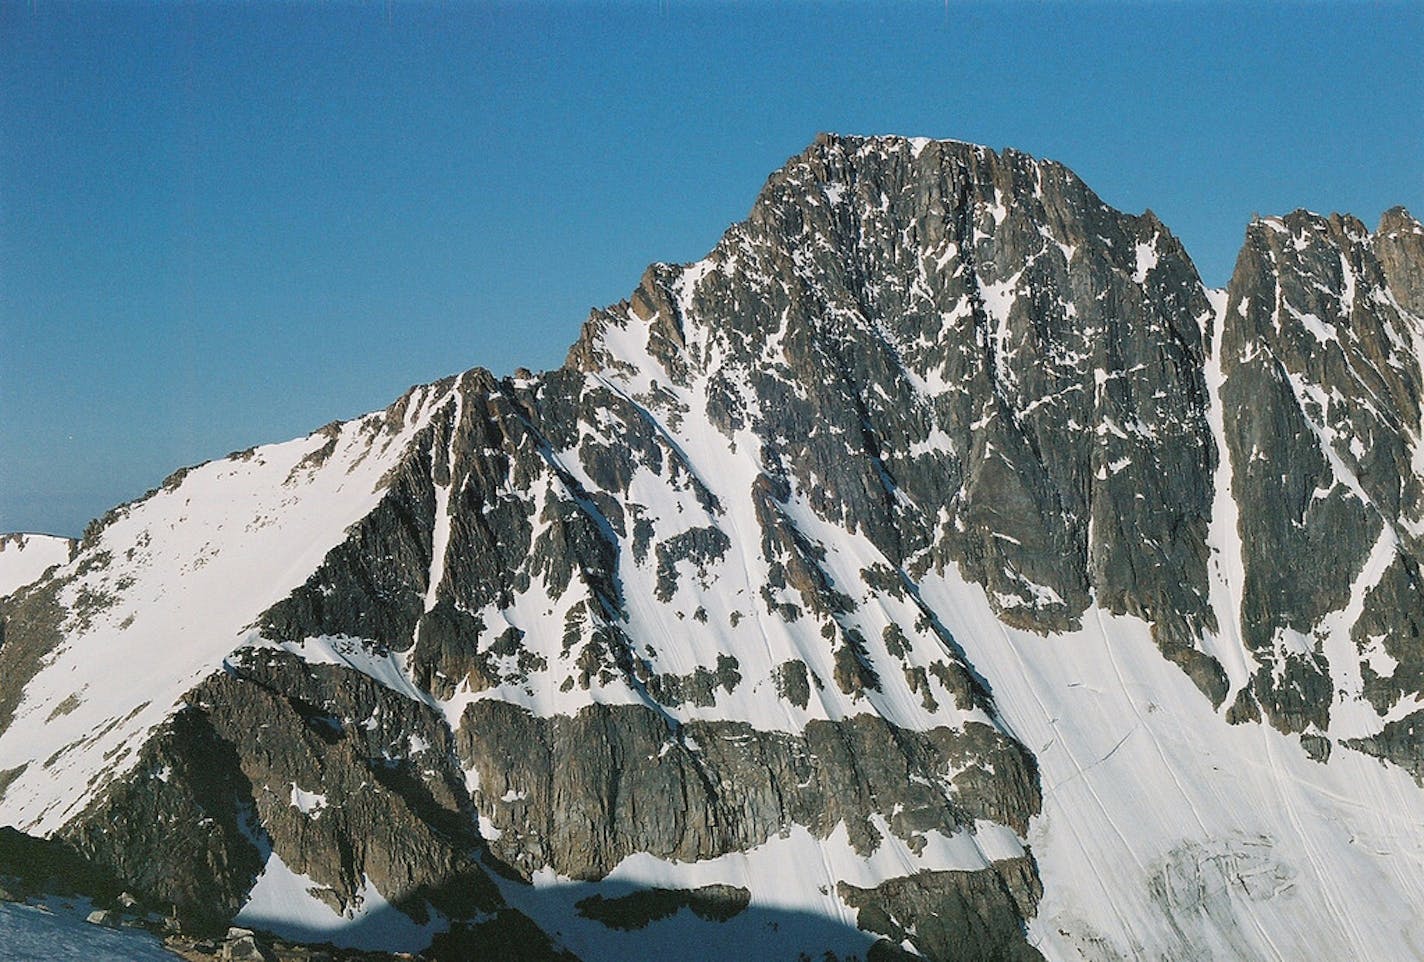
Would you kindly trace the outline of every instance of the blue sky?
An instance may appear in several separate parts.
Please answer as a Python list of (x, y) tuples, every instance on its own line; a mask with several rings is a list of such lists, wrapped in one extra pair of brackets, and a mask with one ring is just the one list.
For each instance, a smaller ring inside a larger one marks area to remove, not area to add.
[(1304, 208), (1355, 212), (1371, 225), (1396, 202), (1424, 214), (1424, 18), (1421, 5), (1069, 4), (576, 4), (68, 5), (0, 0), (0, 529), (77, 533), (89, 518), (155, 485), (172, 469), (384, 406), (408, 386), (481, 364), (500, 372), (557, 365), (590, 307), (626, 297), (649, 262), (694, 260), (747, 211), (766, 176), (823, 130), (947, 137), (1021, 149), (1068, 163), (1109, 203), (1135, 213), (1150, 205), (1183, 240), (1210, 284), (1226, 282), (1249, 215)]

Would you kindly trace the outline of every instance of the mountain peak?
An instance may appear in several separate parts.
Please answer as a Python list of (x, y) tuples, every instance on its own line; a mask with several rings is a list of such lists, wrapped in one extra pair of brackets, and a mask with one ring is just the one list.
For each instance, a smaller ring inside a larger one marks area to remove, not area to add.
[[(707, 257), (688, 265), (652, 264), (627, 303), (594, 312), (570, 355), (571, 367), (595, 371), (615, 357), (604, 346), (611, 328), (635, 332), (647, 324), (647, 335), (630, 333), (664, 365), (667, 378), (681, 379), (688, 361), (705, 364), (710, 359), (686, 355), (689, 342), (713, 349), (725, 333), (724, 318), (761, 313), (757, 306), (727, 304), (728, 287), (745, 287), (738, 297), (781, 303), (828, 294), (835, 303), (823, 305), (847, 324), (882, 310), (906, 324), (927, 311), (936, 317), (953, 310), (933, 289), (963, 270), (976, 298), (1009, 281), (1020, 262), (1040, 255), (1046, 259), (1035, 271), (1059, 260), (1067, 273), (1101, 266), (1069, 264), (1075, 251), (1102, 251), (1110, 266), (1142, 281), (1159, 260), (1195, 273), (1178, 241), (1151, 211), (1137, 217), (1110, 209), (1067, 168), (1014, 151), (1002, 152), (958, 141), (823, 134), (769, 177), (746, 220), (731, 226)], [(763, 316), (760, 331), (777, 331), (775, 316)], [(717, 329), (698, 332), (699, 321), (711, 321)], [(701, 311), (694, 305), (700, 296), (710, 299)], [(940, 321), (925, 319), (936, 330)]]
[(652, 264), (627, 300), (593, 312), (563, 368), (499, 380), (481, 369), (410, 391), (387, 410), (187, 470), (95, 528), (72, 561), (0, 601), (0, 819), (64, 839), (155, 903), (201, 918), (463, 958), (512, 940), (596, 959), (664, 954), (695, 944), (708, 956), (891, 955), (906, 947), (931, 960), (1207, 958), (1399, 957), (1398, 945), (1424, 941), (1408, 841), (1424, 818), (1417, 726), (1424, 722), (1421, 318), (1410, 312), (1424, 256), (1401, 214), (1371, 237), (1355, 218), (1298, 213), (1254, 221), (1225, 297), (1207, 292), (1181, 246), (1155, 215), (1117, 212), (1061, 165), (957, 142), (823, 135), (769, 178), (746, 217), (694, 264)]
[(1408, 234), (1419, 235), (1424, 234), (1424, 227), (1402, 204), (1390, 208), (1383, 213), (1376, 233), (1382, 235)]

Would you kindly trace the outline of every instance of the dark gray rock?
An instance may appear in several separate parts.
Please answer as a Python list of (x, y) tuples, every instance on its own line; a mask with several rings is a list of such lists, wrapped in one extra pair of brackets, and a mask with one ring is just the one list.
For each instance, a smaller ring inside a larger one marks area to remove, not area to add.
[(719, 653), (715, 670), (699, 667), (691, 673), (682, 675), (666, 674), (649, 676), (645, 681), (648, 691), (659, 703), (672, 707), (678, 707), (688, 703), (702, 707), (712, 707), (715, 703), (715, 695), (717, 688), (731, 694), (742, 680), (737, 658)]
[[(1424, 580), (1417, 560), (1401, 554), (1396, 557), (1373, 589), (1367, 594), (1361, 615), (1351, 630), (1351, 638), (1362, 657), (1360, 668), (1364, 684), (1363, 693), (1380, 715), (1386, 715), (1402, 700), (1415, 693), (1424, 692)], [(1386, 674), (1379, 670), (1369, 654), (1375, 649), (1382, 650), (1389, 668)]]
[(689, 890), (654, 888), (634, 892), (627, 895), (609, 898), (595, 894), (576, 903), (577, 912), (584, 917), (594, 919), (611, 928), (627, 931), (641, 929), (653, 922), (670, 917), (685, 908), (700, 918), (711, 921), (726, 921), (746, 910), (750, 903), (750, 890), (735, 886), (716, 884)]
[[(799, 660), (791, 660), (781, 664), (776, 670), (774, 677), (777, 685), (778, 696), (799, 708), (805, 709), (809, 703), (811, 692), (811, 682), (814, 677), (810, 672), (805, 663)], [(819, 679), (815, 679), (818, 688), (822, 686)]]
[[(62, 642), (67, 610), (60, 600), (61, 594), (68, 583), (67, 579), (43, 579), (11, 596), (0, 598), (0, 677), (5, 681), (0, 687), (0, 727), (8, 726), (16, 707), (23, 696), (26, 684), (40, 668), (46, 655)], [(7, 784), (6, 773), (0, 772), (0, 790)]]
[(475, 921), (455, 924), (450, 931), (436, 936), (430, 947), (422, 956), (436, 962), (467, 962), (471, 960), (496, 959), (502, 962), (578, 962), (577, 957), (556, 943), (527, 916), (513, 909), (503, 909)]
[(480, 843), (461, 774), (453, 760), (451, 736), (440, 715), (358, 673), (334, 666), (310, 665), (282, 651), (252, 649), (229, 661), (228, 671), (199, 686), (165, 731), (146, 745), (134, 777), (122, 781), (64, 831), (87, 856), (109, 867), (158, 905), (173, 905), (186, 916), (215, 921), (228, 918), (239, 908), (272, 847), (287, 865), (326, 887), (334, 910), (342, 912), (369, 879), (393, 905), (422, 922), (430, 906), (458, 919), (503, 905), (476, 858)]
[(643, 706), (590, 706), (572, 717), (540, 718), (517, 706), (489, 700), (472, 703), (462, 719), (456, 748), (461, 759), (479, 775), (475, 806), (489, 816), (500, 835), (489, 842), (491, 853), (524, 877), (547, 865), (575, 879), (600, 879), (624, 858), (637, 852), (687, 862), (752, 848), (797, 824), (824, 838), (843, 822), (856, 849), (868, 855), (882, 839), (869, 817), (878, 813), (913, 850), (932, 829), (948, 835), (983, 818), (1024, 831), (1040, 804), (1036, 769), (1027, 751), (995, 729), (972, 723), (962, 730), (903, 731), (870, 714), (838, 722), (811, 722), (803, 735), (759, 731), (741, 722), (695, 722), (672, 728), (664, 717)]
[(907, 940), (923, 958), (938, 962), (1039, 962), (1044, 957), (1026, 940), (1022, 921), (1033, 916), (1042, 893), (1031, 858), (997, 861), (989, 872), (926, 872), (889, 880), (870, 890), (841, 882), (837, 893), (853, 908), (858, 909), (857, 923), (861, 929), (888, 937), (872, 958), (895, 958), (891, 950)]
[(1327, 737), (1312, 733), (1305, 733), (1300, 736), (1301, 747), (1313, 760), (1324, 763), (1328, 761), (1331, 751), (1332, 743)]

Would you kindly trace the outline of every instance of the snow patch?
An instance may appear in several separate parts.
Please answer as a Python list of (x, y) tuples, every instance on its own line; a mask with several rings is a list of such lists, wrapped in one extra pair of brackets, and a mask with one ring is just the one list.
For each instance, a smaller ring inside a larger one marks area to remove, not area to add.
[(1156, 267), (1159, 261), (1159, 253), (1157, 247), (1158, 236), (1154, 235), (1152, 239), (1145, 243), (1138, 243), (1135, 247), (1135, 267), (1132, 280), (1135, 284), (1145, 283), (1148, 273)]
[(314, 820), (320, 817), (321, 812), (327, 805), (327, 798), (326, 794), (305, 791), (294, 782), (291, 784), (290, 805)]

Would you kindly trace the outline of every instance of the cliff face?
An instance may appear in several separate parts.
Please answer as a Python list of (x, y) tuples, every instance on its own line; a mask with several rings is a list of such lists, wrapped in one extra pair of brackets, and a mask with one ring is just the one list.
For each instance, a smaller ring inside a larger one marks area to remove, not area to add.
[[(1271, 723), (1284, 730), (1349, 737), (1374, 736), (1380, 719), (1401, 720), (1419, 687), (1419, 626), (1424, 614), (1419, 567), (1424, 529), (1424, 453), (1420, 449), (1421, 383), (1419, 318), (1407, 312), (1417, 284), (1419, 237), (1402, 229), (1408, 215), (1394, 210), (1374, 237), (1355, 218), (1299, 213), (1252, 223), (1228, 293), (1221, 357), (1226, 436), (1234, 467), (1232, 493), (1239, 509), (1243, 550), (1242, 639), (1257, 664), (1248, 689)], [(1396, 750), (1403, 746), (1372, 742), (1368, 750)], [(1404, 253), (1412, 236), (1414, 255)]]
[(697, 264), (651, 266), (629, 300), (592, 315), (561, 369), (506, 380), (478, 370), (412, 391), (385, 412), (192, 469), (92, 527), (74, 560), (0, 602), (0, 818), (25, 829), (64, 836), (153, 898), (193, 914), (393, 948), (490, 946), (543, 925), (536, 952), (723, 956), (917, 953), (934, 959), (1277, 957), (1293, 948), (1390, 958), (1423, 941), (1408, 829), (1424, 811), (1419, 721), (1424, 458), (1420, 440), (1424, 230), (1399, 208), (1372, 235), (1353, 219), (1300, 214), (1253, 222), (1228, 292), (1206, 291), (1178, 241), (1155, 216), (1115, 212), (1061, 165), (960, 143), (824, 136), (771, 177), (747, 218)]

